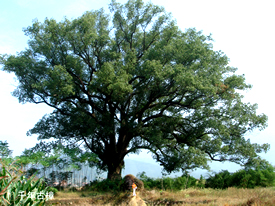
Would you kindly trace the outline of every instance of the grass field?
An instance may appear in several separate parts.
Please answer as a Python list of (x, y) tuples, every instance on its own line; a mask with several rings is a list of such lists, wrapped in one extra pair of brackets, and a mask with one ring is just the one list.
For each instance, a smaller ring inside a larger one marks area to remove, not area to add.
[(229, 188), (225, 190), (207, 189), (189, 189), (175, 192), (173, 191), (166, 191), (148, 190), (138, 191), (136, 199), (132, 199), (131, 193), (121, 193), (117, 192), (113, 193), (102, 193), (90, 191), (79, 191), (75, 192), (63, 191), (56, 194), (53, 200), (49, 200), (45, 205), (66, 205), (85, 206), (94, 205), (99, 206), (103, 205), (108, 206), (116, 205), (127, 206), (125, 205), (134, 206), (140, 206), (145, 204), (149, 206), (162, 205), (172, 205), (179, 206), (183, 205), (192, 206), (260, 206), (264, 205), (271, 206), (275, 206), (275, 188), (267, 188), (245, 189)]

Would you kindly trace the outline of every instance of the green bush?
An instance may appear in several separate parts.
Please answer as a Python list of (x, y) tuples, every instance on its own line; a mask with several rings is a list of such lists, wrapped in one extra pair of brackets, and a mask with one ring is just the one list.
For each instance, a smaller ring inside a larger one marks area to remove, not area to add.
[(187, 175), (183, 175), (180, 177), (170, 178), (172, 177), (155, 178), (151, 178), (147, 176), (146, 176), (145, 172), (142, 172), (137, 175), (138, 178), (143, 181), (144, 185), (144, 188), (149, 189), (171, 190), (179, 190), (186, 189), (192, 187), (200, 187), (200, 188), (204, 187), (204, 183), (205, 181), (201, 176), (201, 179), (199, 180), (191, 176)]
[(1, 168), (0, 175), (0, 197), (1, 201), (0, 206), (4, 205), (23, 206), (27, 205), (29, 206), (40, 205), (44, 205), (46, 199), (53, 197), (53, 193), (48, 191), (48, 189), (45, 184), (41, 179), (35, 180), (33, 175), (31, 178), (25, 178), (24, 173), (13, 163), (7, 165), (7, 164), (0, 159), (0, 170)]
[(104, 179), (106, 180), (99, 181), (95, 181), (91, 182), (88, 188), (89, 188), (89, 190), (97, 191), (101, 192), (112, 191), (121, 191), (121, 185), (123, 184), (123, 180), (114, 180)]
[[(270, 167), (263, 169), (256, 169), (240, 170), (232, 174), (232, 181), (236, 187), (252, 188), (259, 187), (265, 187), (274, 186), (275, 176), (274, 167), (270, 166)], [(238, 183), (239, 181), (239, 185)]]
[(51, 192), (55, 195), (58, 191), (58, 189), (53, 187), (50, 187), (46, 190), (49, 192)]
[(220, 172), (206, 179), (206, 187), (221, 189), (225, 189), (229, 187), (247, 188), (264, 187), (274, 186), (275, 176), (274, 167), (270, 165), (270, 166), (264, 168), (248, 169), (243, 169), (238, 171), (234, 173), (230, 173), (226, 170)]
[(213, 176), (209, 176), (206, 180), (206, 182), (205, 187), (217, 189), (224, 189), (233, 186), (232, 183), (232, 174), (227, 171), (228, 170), (224, 170), (218, 173)]

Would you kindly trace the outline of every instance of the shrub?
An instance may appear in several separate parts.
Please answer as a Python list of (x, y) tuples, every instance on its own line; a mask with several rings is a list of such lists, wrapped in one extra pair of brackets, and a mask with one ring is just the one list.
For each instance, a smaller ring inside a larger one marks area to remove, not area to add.
[(205, 187), (208, 187), (216, 189), (224, 189), (233, 186), (232, 183), (232, 174), (227, 171), (228, 170), (224, 170), (218, 173), (213, 176), (209, 176), (207, 180), (206, 181)]
[(222, 171), (218, 173), (213, 176), (209, 176), (209, 177), (206, 181), (206, 187), (221, 189), (225, 189), (229, 187), (247, 188), (264, 187), (274, 186), (275, 176), (274, 167), (271, 166), (264, 168), (248, 169), (244, 169), (237, 171), (234, 173), (230, 173), (226, 170)]
[(50, 187), (46, 190), (49, 192), (51, 192), (55, 195), (58, 191), (58, 189), (53, 187)]
[(200, 187), (200, 188), (204, 187), (205, 180), (201, 177), (201, 179), (199, 180), (191, 176), (187, 175), (183, 175), (180, 177), (170, 178), (172, 177), (155, 178), (151, 178), (147, 176), (146, 176), (145, 172), (142, 172), (137, 175), (138, 178), (142, 180), (144, 184), (144, 188), (149, 189), (171, 190), (179, 190), (186, 189), (192, 187)]
[(115, 191), (121, 191), (123, 182), (123, 180), (114, 180), (104, 179), (106, 180), (99, 181), (95, 181), (91, 182), (88, 188), (89, 190), (100, 191), (98, 192)]

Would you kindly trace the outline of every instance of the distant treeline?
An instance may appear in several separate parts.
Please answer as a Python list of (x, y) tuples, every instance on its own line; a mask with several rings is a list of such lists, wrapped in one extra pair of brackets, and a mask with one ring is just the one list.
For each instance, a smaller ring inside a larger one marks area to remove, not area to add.
[(186, 189), (191, 187), (202, 188), (208, 188), (225, 189), (229, 187), (245, 188), (266, 187), (275, 186), (275, 174), (273, 165), (268, 167), (259, 169), (245, 169), (239, 170), (233, 173), (226, 170), (220, 172), (209, 176), (209, 177), (205, 178), (201, 176), (199, 180), (195, 178), (186, 174), (179, 177), (172, 178), (170, 177), (157, 178), (153, 178), (146, 176), (145, 172), (139, 174), (138, 178), (142, 180), (146, 189), (172, 190), (181, 190)]
[(248, 188), (263, 187), (267, 187), (274, 186), (275, 180), (275, 178), (274, 167), (270, 166), (270, 167), (263, 169), (251, 169), (245, 170), (245, 169), (237, 171), (238, 172), (231, 173), (226, 170), (220, 172), (214, 175), (207, 178), (206, 181), (205, 187), (215, 188), (220, 189), (225, 189), (229, 187)]
[[(210, 175), (205, 179), (202, 175), (199, 180), (187, 174), (181, 175), (183, 176), (173, 178), (169, 177), (156, 178), (148, 177), (145, 172), (139, 173), (137, 176), (137, 178), (143, 181), (144, 188), (150, 190), (156, 189), (157, 190), (171, 190), (175, 191), (182, 190), (190, 188), (204, 188), (225, 189), (229, 187), (244, 188), (267, 187), (275, 186), (275, 174), (273, 166), (270, 165), (265, 168), (244, 169), (231, 173), (226, 170)], [(121, 190), (121, 185), (123, 185), (123, 178), (120, 182), (119, 180), (113, 181), (107, 179), (99, 181), (97, 180), (90, 182), (89, 186), (86, 189), (93, 191), (117, 191)]]

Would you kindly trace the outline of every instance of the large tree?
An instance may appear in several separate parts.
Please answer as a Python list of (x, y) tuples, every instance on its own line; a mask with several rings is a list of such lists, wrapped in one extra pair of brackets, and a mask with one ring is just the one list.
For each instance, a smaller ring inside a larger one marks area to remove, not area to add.
[(140, 0), (129, 0), (124, 6), (112, 0), (110, 7), (110, 15), (101, 10), (86, 12), (80, 17), (71, 21), (67, 19), (57, 23), (54, 19), (47, 19), (42, 23), (35, 21), (32, 26), (25, 29), (25, 33), (29, 38), (29, 48), (15, 55), (2, 55), (1, 61), (4, 71), (16, 73), (19, 84), (13, 94), (22, 102), (42, 103), (54, 108), (53, 113), (46, 115), (30, 130), (30, 134), (39, 134), (38, 139), (43, 141), (54, 137), (57, 142), (72, 148), (83, 142), (85, 149), (97, 155), (97, 160), (90, 163), (107, 170), (109, 179), (120, 178), (125, 156), (131, 153), (136, 153), (142, 149), (148, 150), (167, 172), (197, 168), (206, 168), (210, 160), (235, 162), (242, 164), (268, 148), (268, 144), (260, 145), (251, 143), (245, 137), (246, 133), (256, 128), (261, 129), (266, 128), (267, 116), (256, 114), (257, 105), (243, 103), (240, 91), (248, 89), (252, 86), (247, 84), (243, 75), (235, 75), (236, 68), (228, 67), (228, 57), (220, 51), (213, 51), (211, 36), (206, 36), (194, 29), (189, 29), (184, 32), (177, 27), (175, 21), (163, 8), (149, 3), (145, 4)]

